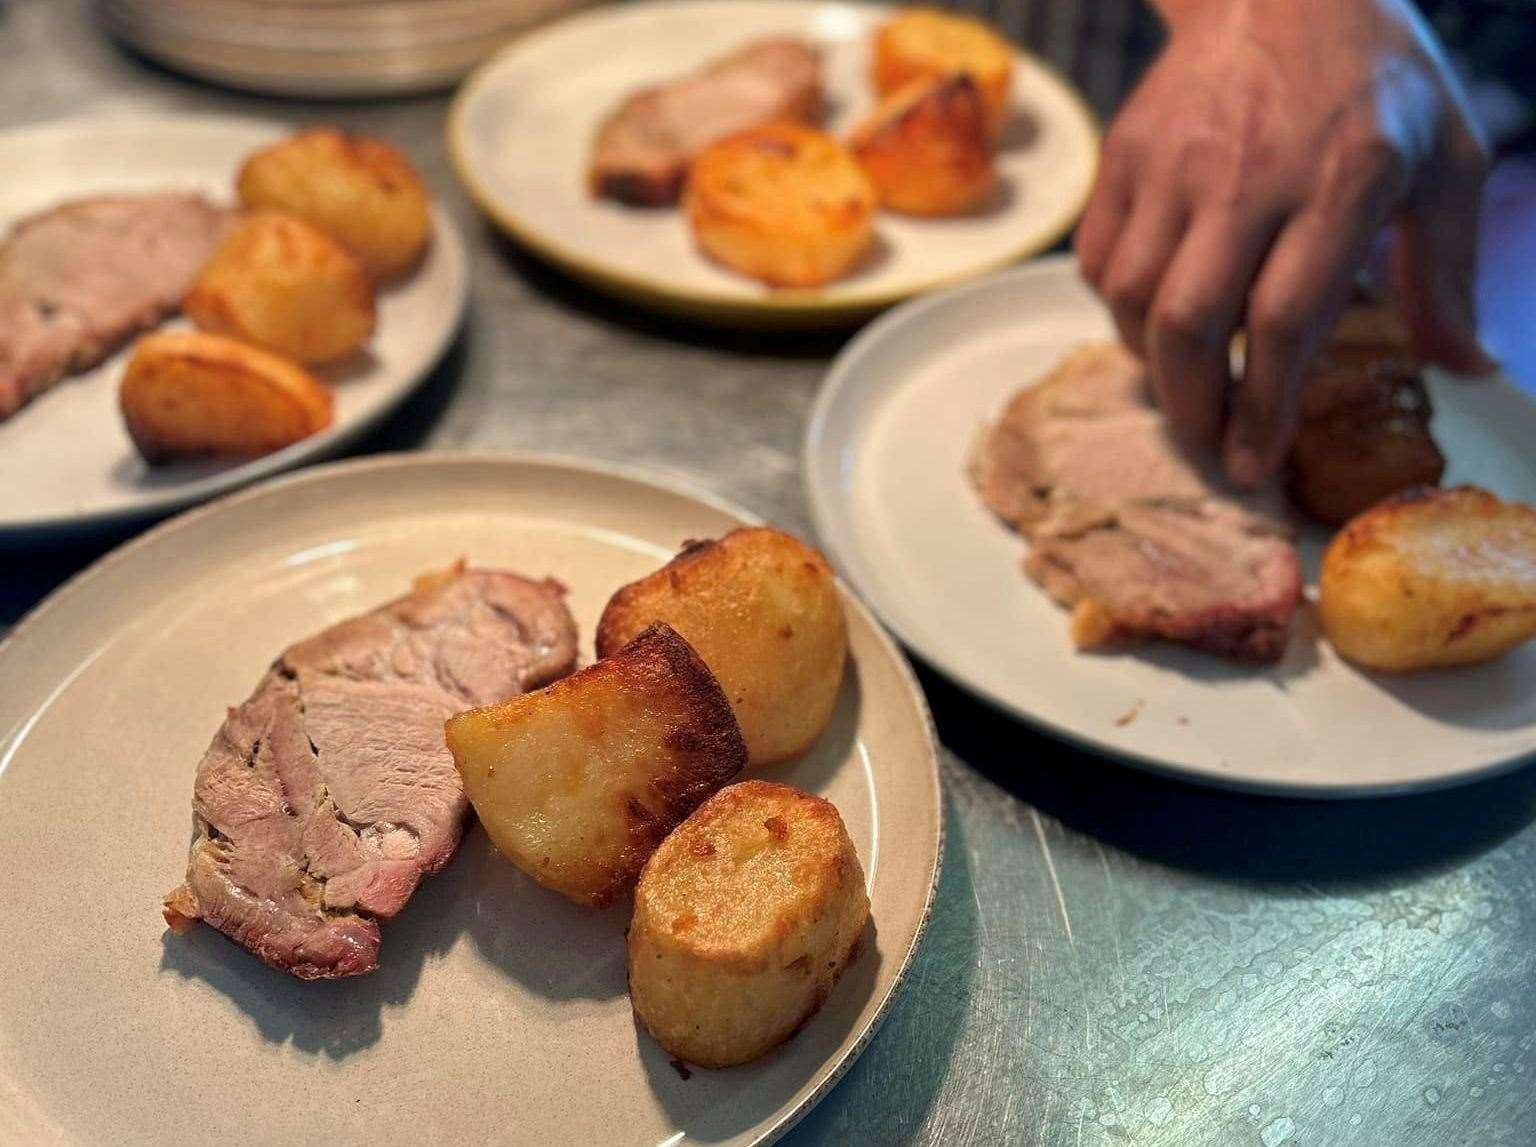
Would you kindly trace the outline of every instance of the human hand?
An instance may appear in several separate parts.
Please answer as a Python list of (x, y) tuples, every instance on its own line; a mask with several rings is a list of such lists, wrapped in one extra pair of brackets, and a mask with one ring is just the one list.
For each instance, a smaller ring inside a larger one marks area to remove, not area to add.
[[(1156, 0), (1171, 28), (1168, 46), (1107, 132), (1098, 181), (1077, 234), (1077, 252), (1084, 276), (1108, 302), (1125, 343), (1146, 362), (1155, 392), (1178, 435), (1196, 449), (1220, 448), (1229, 477), (1243, 485), (1257, 484), (1278, 469), (1294, 434), (1302, 376), (1349, 296), (1356, 275), (1384, 224), (1396, 219), (1395, 287), (1420, 354), (1457, 371), (1480, 372), (1492, 366), (1477, 342), (1473, 302), (1478, 210), (1488, 160), (1458, 87), (1430, 34), (1405, 0)], [(1234, 385), (1227, 348), (1238, 326), (1246, 330), (1245, 369)]]

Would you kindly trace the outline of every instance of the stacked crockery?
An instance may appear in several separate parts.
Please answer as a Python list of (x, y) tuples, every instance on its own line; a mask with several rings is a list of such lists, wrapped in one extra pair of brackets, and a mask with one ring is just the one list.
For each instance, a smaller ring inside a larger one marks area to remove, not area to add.
[(165, 65), (209, 81), (274, 94), (327, 97), (357, 97), (449, 87), (514, 34), (583, 4), (588, 0), (97, 0), (96, 9), (103, 24), (124, 43)]

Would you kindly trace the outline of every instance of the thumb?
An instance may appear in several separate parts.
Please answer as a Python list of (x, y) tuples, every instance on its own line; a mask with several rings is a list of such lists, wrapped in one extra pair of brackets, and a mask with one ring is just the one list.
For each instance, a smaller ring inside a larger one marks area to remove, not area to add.
[(1397, 221), (1397, 240), (1393, 253), (1393, 276), (1398, 298), (1413, 337), (1415, 350), (1422, 359), (1461, 374), (1486, 374), (1497, 367), (1477, 338), (1475, 295), (1478, 229), (1484, 161), (1480, 158), (1461, 170), (1445, 171), (1436, 186), (1412, 198)]

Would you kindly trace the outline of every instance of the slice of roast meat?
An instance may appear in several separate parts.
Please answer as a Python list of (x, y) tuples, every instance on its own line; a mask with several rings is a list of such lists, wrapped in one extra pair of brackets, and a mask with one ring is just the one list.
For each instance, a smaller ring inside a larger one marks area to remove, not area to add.
[(1073, 609), (1073, 639), (1080, 648), (1102, 647), (1137, 638), (1166, 639), (1241, 661), (1268, 662), (1283, 656), (1293, 615), (1302, 595), (1302, 577), (1296, 550), (1271, 522), (1218, 499), (1125, 502), (1095, 518), (1085, 515), (1071, 523), (1063, 517), (1036, 533), (1025, 561), (1026, 572), (1060, 604)]
[(1137, 498), (1201, 498), (1211, 493), (1209, 486), (1168, 435), (1161, 413), (1153, 406), (1141, 366), (1123, 347), (1105, 344), (1077, 349), (1043, 380), (1016, 393), (1000, 417), (981, 437), (972, 460), (972, 476), (983, 501), (1001, 520), (1027, 534), (1066, 502), (1106, 506)]
[(69, 202), (17, 222), (0, 249), (0, 421), (66, 376), (97, 365), (135, 335), (153, 327), (177, 311), (186, 292), (226, 230), (230, 215), (196, 194), (156, 193), (97, 197)]
[(824, 111), (820, 80), (820, 54), (814, 46), (793, 37), (775, 37), (754, 42), (692, 75), (635, 92), (601, 122), (593, 142), (589, 179), (593, 194), (637, 206), (663, 206), (677, 202), (692, 159), (707, 145), (730, 134), (782, 119), (818, 124)]
[(997, 422), (982, 432), (971, 460), (971, 476), (983, 501), (998, 517), (1032, 541), (1025, 571), (1061, 604), (1074, 608), (1072, 634), (1078, 647), (1096, 647), (1137, 637), (1163, 638), (1242, 660), (1265, 661), (1281, 657), (1301, 590), (1299, 563), (1283, 526), (1228, 499), (1176, 445), (1151, 397), (1142, 365), (1119, 345), (1100, 345), (1078, 349), (1042, 381), (1015, 394)]
[(185, 882), (164, 899), (164, 916), (173, 930), (184, 931), (200, 918), (271, 965), (306, 980), (365, 974), (376, 968), (380, 937), (378, 921), (391, 919), (405, 904), (423, 876), (443, 869), (459, 845), (469, 806), (442, 731), (448, 716), (542, 686), (572, 671), (577, 633), (560, 585), (505, 572), (456, 569), (420, 579), (414, 592), (367, 614), (343, 621), (285, 650), (244, 703), (230, 711), (197, 769), (193, 800), (195, 829)]

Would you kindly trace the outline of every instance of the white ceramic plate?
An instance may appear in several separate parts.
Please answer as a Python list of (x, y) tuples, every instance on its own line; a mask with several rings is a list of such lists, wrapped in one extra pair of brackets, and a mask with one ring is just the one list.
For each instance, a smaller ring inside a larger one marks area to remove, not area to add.
[[(1512, 765), (1536, 749), (1536, 644), (1489, 665), (1400, 677), (1367, 675), (1344, 662), (1318, 637), (1311, 607), (1300, 611), (1287, 658), (1274, 669), (1244, 669), (1191, 651), (1153, 644), (1117, 655), (1080, 655), (1069, 648), (1065, 616), (1018, 568), (1026, 545), (985, 511), (963, 474), (974, 435), (1018, 388), (1039, 377), (1078, 343), (1114, 337), (1112, 322), (1064, 257), (1045, 261), (903, 307), (864, 332), (837, 359), (812, 417), (804, 454), (816, 529), (838, 567), (910, 647), (957, 682), (1014, 714), (1095, 749), (1197, 779), (1238, 787), (1319, 796), (1390, 792), (1453, 783)], [(1508, 382), (1463, 383), (1430, 374), (1437, 437), (1450, 461), (1446, 482), (1483, 484), (1506, 497), (1536, 503), (1536, 407)], [(1303, 533), (1302, 554), (1313, 577), (1325, 535)]]
[[(253, 461), (200, 461), (148, 467), (128, 439), (117, 403), (117, 384), (131, 345), (93, 371), (64, 380), (0, 426), (0, 539), (14, 539), (163, 515), (273, 473), (330, 455), (380, 422), (430, 373), (460, 322), (467, 298), (467, 268), (462, 241), (445, 212), (434, 208), (434, 233), (428, 255), (411, 279), (380, 294), (377, 331), (364, 356), (320, 375), (335, 384), (335, 421), (328, 431)], [(175, 116), (116, 118), (61, 122), (0, 134), (0, 171), (26, 173), (24, 178), (0, 179), (0, 234), (17, 218), (73, 198), (102, 193), (180, 188), (202, 191), (220, 201), (232, 201), (234, 179), (243, 157), (287, 132), (279, 125), (237, 119)]]
[(756, 38), (778, 34), (801, 35), (825, 48), (824, 83), (833, 106), (832, 129), (840, 134), (870, 108), (869, 47), (872, 32), (893, 10), (882, 6), (804, 0), (661, 0), (597, 8), (522, 38), (482, 67), (462, 88), (450, 117), (449, 144), (459, 174), (482, 208), (524, 245), (567, 270), (630, 298), (697, 318), (778, 324), (823, 322), (855, 316), (928, 289), (983, 273), (1047, 248), (1066, 232), (1082, 209), (1095, 170), (1098, 136), (1094, 120), (1077, 95), (1037, 59), (1019, 54), (1014, 98), (1020, 112), (998, 158), (1004, 189), (994, 210), (968, 219), (919, 220), (882, 213), (876, 224), (883, 247), (865, 269), (820, 291), (778, 292), (719, 268), (694, 249), (687, 224), (676, 210), (635, 209), (591, 197), (585, 184), (589, 145), (599, 121), (632, 90), (686, 73)]
[(0, 983), (0, 1142), (307, 1143), (759, 1143), (783, 1130), (822, 1096), (872, 1036), (920, 939), (937, 873), (941, 827), (935, 751), (923, 700), (900, 653), (855, 599), (847, 597), (853, 667), (829, 729), (807, 758), (770, 775), (829, 797), (841, 810), (869, 878), (875, 932), (820, 1014), (783, 1048), (752, 1066), (682, 1078), (630, 1015), (622, 960), (628, 903), (602, 913), (580, 908), (537, 886), (493, 853), (478, 827), (444, 873), (428, 880), (385, 934), (378, 973), (356, 980), (306, 984), (270, 970), (207, 927), (181, 937), (165, 933), (158, 900), (184, 873), (193, 770), (227, 706), (244, 698), (274, 655), (294, 639), (404, 592), (412, 576), (460, 557), (566, 581), (588, 659), (595, 621), (613, 588), (657, 567), (687, 538), (716, 535), (747, 520), (738, 509), (673, 484), (557, 459), (421, 456), (371, 458), (306, 471), (182, 516), (118, 550), (52, 596), (0, 646), (0, 928), (7, 959)]

